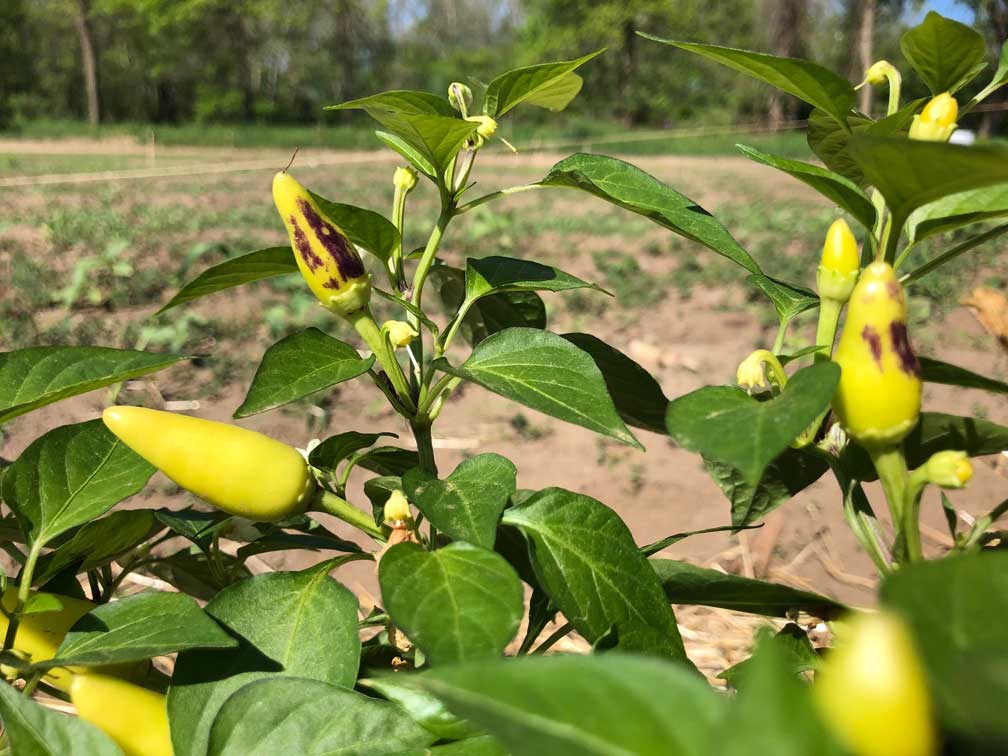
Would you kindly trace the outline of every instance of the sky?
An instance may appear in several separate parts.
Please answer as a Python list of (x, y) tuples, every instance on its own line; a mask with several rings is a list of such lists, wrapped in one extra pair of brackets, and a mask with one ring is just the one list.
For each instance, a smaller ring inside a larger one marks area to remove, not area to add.
[(933, 10), (945, 16), (967, 24), (972, 24), (974, 20), (974, 13), (970, 8), (953, 0), (932, 0), (923, 3), (919, 11), (910, 10), (906, 15), (907, 21), (914, 24), (919, 23), (929, 11)]

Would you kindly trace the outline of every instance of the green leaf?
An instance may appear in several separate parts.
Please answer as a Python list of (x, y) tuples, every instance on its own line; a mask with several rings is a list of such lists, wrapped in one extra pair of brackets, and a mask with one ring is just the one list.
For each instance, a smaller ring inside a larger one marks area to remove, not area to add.
[(400, 543), (389, 549), (380, 560), (378, 574), (384, 605), (395, 623), (424, 653), (433, 666), (499, 656), (518, 630), (524, 610), (522, 585), (513, 568), (499, 554), (462, 542), (455, 542), (435, 551), (428, 551), (415, 543)]
[(403, 475), (402, 486), (408, 498), (438, 530), (454, 540), (464, 541), (488, 549), (493, 549), (499, 518), (510, 497), (516, 490), (516, 467), (501, 455), (486, 453), (464, 460), (443, 482), (419, 466)]
[(255, 681), (241, 688), (225, 702), (215, 720), (210, 734), (208, 756), (273, 756), (282, 752), (302, 756), (333, 756), (340, 754), (363, 756), (390, 756), (408, 753), (420, 754), (435, 738), (396, 705), (366, 697), (353, 691), (313, 679), (290, 677)]
[[(942, 197), (972, 189), (1008, 183), (1008, 148), (990, 145), (965, 146), (892, 137), (883, 137), (855, 134), (851, 138), (848, 148), (851, 157), (858, 163), (867, 179), (885, 198), (892, 213), (893, 229), (899, 229), (914, 210)], [(894, 246), (899, 235), (894, 232), (889, 238)]]
[(927, 382), (971, 388), (988, 391), (994, 393), (1008, 393), (1008, 383), (986, 377), (961, 367), (927, 357), (921, 356), (919, 360), (921, 368), (922, 379)]
[(645, 643), (635, 644), (630, 640), (621, 649), (686, 660), (674, 615), (662, 591), (659, 580), (646, 559), (639, 551), (628, 528), (615, 512), (594, 498), (557, 488), (550, 488), (539, 492), (520, 504), (505, 511), (502, 522), (521, 530), (530, 544), (530, 554), (539, 583), (573, 627), (590, 643), (595, 643), (616, 628), (620, 634), (629, 637), (638, 629), (651, 632)]
[(822, 458), (793, 449), (786, 449), (767, 466), (758, 483), (754, 485), (747, 481), (739, 471), (731, 466), (708, 458), (703, 459), (706, 469), (730, 502), (732, 525), (737, 528), (756, 522), (819, 479), (830, 467)]
[(4, 682), (0, 687), (0, 716), (12, 755), (21, 756), (123, 756), (122, 750), (98, 728), (78, 718), (47, 707), (38, 703)]
[(415, 677), (418, 684), (444, 700), (451, 710), (477, 723), (499, 738), (512, 756), (708, 756), (716, 751), (717, 728), (726, 704), (706, 683), (680, 666), (656, 660), (616, 654), (597, 656), (575, 655), (538, 656), (437, 670)]
[(440, 739), (447, 740), (458, 740), (478, 735), (481, 731), (470, 723), (449, 712), (441, 701), (417, 686), (410, 683), (411, 675), (404, 676), (396, 674), (372, 678), (362, 678), (357, 681), (357, 686), (374, 691), (386, 699), (400, 706), (409, 714), (411, 718)]
[(351, 688), (356, 678), (361, 648), (358, 633), (358, 602), (351, 592), (327, 575), (332, 562), (325, 562), (300, 572), (276, 572), (256, 576), (227, 587), (208, 603), (205, 611), (242, 642), (236, 650), (188, 650), (179, 655), (168, 696), (168, 706), (175, 756), (203, 756), (206, 752), (211, 726), (220, 708), (231, 695), (248, 682), (269, 676), (283, 675), (305, 678)]
[(2, 499), (16, 515), (23, 531), (31, 544), (44, 544), (60, 534), (100, 516), (119, 502), (141, 491), (155, 471), (154, 467), (119, 441), (98, 419), (88, 422), (58, 427), (35, 440), (7, 470), (2, 480)]
[(32, 347), (9, 352), (0, 352), (0, 424), (46, 405), (105, 386), (153, 373), (185, 359), (179, 355), (150, 353), (139, 351), (84, 346), (80, 347)]
[(504, 749), (499, 740), (489, 735), (477, 737), (471, 737), (460, 741), (438, 745), (428, 749), (429, 756), (509, 756), (509, 752)]
[(175, 296), (159, 310), (157, 314), (199, 298), (230, 288), (282, 275), (300, 272), (290, 246), (262, 249), (225, 261), (206, 270), (194, 279), (183, 286)]
[(931, 236), (985, 220), (1008, 216), (1008, 183), (979, 189), (975, 189), (947, 196), (923, 206), (911, 213), (907, 221), (907, 236), (909, 241), (915, 243)]
[(175, 510), (159, 509), (154, 512), (155, 517), (171, 531), (186, 538), (205, 552), (209, 551), (213, 539), (223, 526), (231, 522), (231, 517), (218, 510), (204, 511), (188, 507), (182, 510)]
[(862, 224), (867, 231), (872, 231), (876, 218), (876, 210), (870, 199), (856, 183), (842, 175), (815, 165), (767, 154), (753, 148), (742, 145), (736, 145), (741, 152), (754, 161), (773, 167), (790, 175), (811, 187), (843, 209)]
[(658, 433), (665, 433), (664, 421), (668, 400), (657, 381), (643, 367), (621, 352), (592, 335), (581, 333), (567, 333), (562, 337), (589, 354), (602, 374), (608, 391), (621, 418), (629, 425)]
[[(768, 638), (774, 645), (782, 663), (794, 677), (820, 667), (820, 658), (805, 629), (790, 621), (777, 634), (771, 634), (769, 625), (761, 629), (760, 643), (765, 643)], [(724, 679), (729, 685), (737, 689), (742, 689), (747, 683), (748, 674), (756, 664), (756, 659), (751, 657), (728, 668), (718, 675), (719, 679)], [(758, 671), (754, 674), (759, 675)]]
[(72, 537), (53, 551), (42, 556), (37, 563), (33, 583), (37, 585), (45, 583), (63, 570), (73, 566), (77, 574), (105, 565), (141, 543), (160, 529), (151, 510), (115, 510), (106, 516), (87, 523), (75, 532)]
[(804, 101), (828, 114), (840, 124), (846, 127), (848, 114), (854, 106), (856, 97), (853, 88), (849, 82), (832, 71), (809, 60), (781, 57), (744, 50), (707, 44), (687, 43), (665, 39), (647, 34), (641, 34), (646, 38), (695, 53), (765, 82)]
[(476, 130), (478, 124), (458, 118), (447, 100), (423, 92), (396, 91), (388, 92), (325, 108), (331, 110), (361, 109), (410, 146), (434, 169), (434, 175), (439, 176), (462, 145)]
[(468, 258), (465, 273), (465, 297), (472, 302), (491, 293), (501, 292), (545, 290), (550, 291), (560, 291), (583, 288), (592, 288), (603, 291), (599, 286), (589, 283), (550, 266), (523, 259), (500, 256), (492, 256), (484, 258)]
[(370, 447), (381, 438), (386, 436), (397, 437), (394, 433), (383, 432), (377, 433), (361, 433), (354, 431), (347, 431), (325, 439), (310, 452), (308, 459), (310, 465), (316, 468), (324, 470), (334, 470), (343, 460), (347, 459), (360, 450)]
[(60, 644), (53, 659), (36, 663), (33, 668), (46, 669), (58, 666), (92, 666), (133, 662), (194, 648), (232, 648), (238, 643), (206, 614), (191, 597), (178, 593), (159, 593), (149, 592), (130, 596), (97, 607), (78, 621)]
[(797, 610), (822, 619), (833, 619), (848, 610), (843, 604), (821, 595), (783, 585), (743, 577), (670, 559), (650, 559), (649, 563), (657, 574), (668, 600), (675, 604), (708, 606), (774, 617), (786, 617)]
[(790, 378), (781, 395), (763, 402), (758, 401), (736, 387), (724, 386), (705, 387), (672, 401), (669, 406), (666, 419), (669, 433), (676, 442), (685, 448), (733, 467), (740, 473), (744, 482), (755, 485), (760, 481), (767, 466), (785, 450), (794, 439), (810, 426), (829, 405), (839, 379), (839, 367), (832, 362), (823, 362), (801, 369)]
[(946, 92), (954, 93), (974, 79), (986, 66), (987, 51), (983, 36), (971, 27), (930, 11), (922, 23), (904, 33), (900, 41), (900, 46), (905, 58), (924, 81), (934, 95)]
[(527, 328), (510, 328), (492, 335), (480, 342), (463, 365), (454, 368), (443, 359), (435, 363), (437, 368), (452, 375), (480, 384), (485, 388), (536, 410), (616, 439), (625, 444), (642, 448), (620, 418), (606, 387), (604, 379), (591, 356), (554, 333)]
[(483, 109), (484, 114), (497, 119), (524, 101), (554, 110), (561, 110), (570, 102), (580, 89), (580, 81), (572, 92), (573, 81), (568, 76), (579, 67), (602, 53), (603, 49), (570, 61), (533, 65), (508, 71), (492, 80), (487, 87), (484, 98)]
[(347, 204), (333, 202), (316, 194), (309, 192), (323, 213), (334, 222), (353, 244), (371, 253), (385, 264), (401, 242), (401, 236), (394, 224), (382, 215), (373, 211)]
[(420, 464), (420, 460), (416, 451), (387, 446), (381, 446), (370, 450), (356, 459), (355, 464), (365, 469), (376, 473), (382, 476), (401, 476), (406, 472)]
[(421, 173), (436, 181), (437, 177), (437, 171), (427, 158), (417, 149), (397, 135), (378, 130), (374, 134), (384, 143), (399, 154)]
[(747, 277), (747, 281), (761, 290), (773, 303), (779, 319), (782, 324), (788, 323), (799, 314), (819, 306), (819, 297), (815, 292), (805, 287), (785, 282), (759, 274), (753, 274)]
[(935, 699), (939, 716), (945, 725), (984, 744), (990, 753), (1001, 752), (1008, 746), (1008, 723), (1004, 716), (1003, 702), (1008, 699), (1008, 626), (1004, 621), (1008, 606), (1008, 552), (1001, 551), (976, 555), (947, 557), (939, 561), (910, 564), (887, 577), (881, 589), (882, 604), (899, 612), (909, 623)]
[[(470, 345), (474, 346), (492, 334), (507, 328), (522, 327), (546, 329), (546, 311), (544, 301), (533, 291), (518, 290), (485, 295), (470, 306), (460, 327), (460, 333)], [(465, 273), (461, 270), (440, 264), (431, 270), (441, 278), (438, 288), (439, 296), (449, 311), (458, 310), (465, 298)]]
[(369, 370), (376, 360), (373, 354), (363, 359), (355, 349), (315, 328), (309, 328), (278, 341), (267, 350), (258, 368), (243, 403), (234, 413), (234, 418), (242, 418), (287, 404), (313, 393), (361, 375)]
[(633, 165), (617, 159), (600, 155), (576, 154), (555, 164), (540, 184), (546, 186), (578, 188), (625, 209), (643, 216), (732, 260), (753, 273), (761, 272), (757, 264), (720, 222), (694, 202)]

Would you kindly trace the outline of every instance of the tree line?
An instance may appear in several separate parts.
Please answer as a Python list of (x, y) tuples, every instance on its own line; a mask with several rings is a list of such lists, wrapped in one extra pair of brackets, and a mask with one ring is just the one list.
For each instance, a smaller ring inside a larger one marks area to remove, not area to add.
[[(584, 70), (585, 88), (575, 107), (583, 114), (614, 116), (627, 124), (660, 126), (702, 120), (725, 123), (768, 118), (777, 122), (804, 115), (796, 103), (697, 59), (641, 40), (636, 31), (812, 58), (830, 66), (848, 67), (855, 81), (873, 60), (884, 57), (899, 65), (898, 39), (907, 7), (902, 0), (682, 0), (2, 0), (0, 16), (0, 124), (36, 119), (85, 119), (92, 122), (316, 123), (328, 118), (322, 107), (386, 88), (418, 88), (442, 92), (453, 79), (477, 85), (507, 67), (575, 56), (605, 46), (610, 51)], [(964, 0), (995, 51), (1008, 37), (1008, 0)], [(870, 88), (863, 89), (861, 109), (870, 108)]]

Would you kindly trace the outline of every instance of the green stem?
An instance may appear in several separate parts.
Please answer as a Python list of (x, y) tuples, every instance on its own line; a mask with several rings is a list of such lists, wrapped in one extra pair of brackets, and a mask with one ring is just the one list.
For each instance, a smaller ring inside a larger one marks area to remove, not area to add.
[(328, 513), (350, 524), (378, 540), (383, 542), (387, 539), (381, 530), (367, 514), (340, 497), (330, 492), (322, 490), (314, 499), (309, 508)]
[(573, 627), (570, 623), (566, 623), (549, 636), (546, 640), (530, 653), (536, 655), (542, 654), (571, 632), (573, 631)]
[[(423, 287), (430, 269), (434, 262), (438, 249), (446, 228), (454, 214), (454, 209), (450, 203), (445, 204), (435, 226), (432, 230), (414, 275), (412, 289), (411, 303), (419, 309), (421, 307)], [(419, 331), (419, 322), (416, 326)]]
[(889, 86), (889, 92), (887, 112), (887, 116), (894, 115), (899, 109), (899, 105), (901, 90), (901, 75), (894, 67), (887, 75)]
[(466, 297), (459, 307), (457, 312), (448, 329), (439, 341), (435, 346), (435, 356), (439, 357), (443, 355), (450, 345), (469, 310), (476, 300)]
[(462, 380), (452, 375), (445, 375), (427, 391), (425, 398), (421, 402), (417, 414), (427, 414), (441, 393), (446, 390), (452, 391)]
[(26, 697), (30, 697), (46, 673), (40, 670), (33, 673), (30, 678), (28, 678), (21, 694)]
[(878, 474), (889, 508), (893, 525), (898, 534), (894, 556), (897, 562), (914, 561), (922, 559), (919, 525), (916, 516), (916, 508), (909, 499), (909, 477), (904, 453), (901, 445), (884, 447), (869, 447), (868, 451)]
[(975, 237), (971, 238), (942, 254), (937, 256), (913, 271), (900, 278), (900, 283), (904, 284), (918, 280), (938, 267), (975, 247), (1008, 231), (1008, 224), (1003, 224)]
[(771, 351), (776, 355), (780, 354), (782, 352), (788, 328), (790, 324), (790, 318), (781, 322)]
[(454, 214), (460, 215), (490, 201), (506, 196), (536, 189), (547, 188), (543, 185), (538, 183), (511, 187), (486, 194), (458, 207)]
[(374, 320), (369, 309), (365, 308), (348, 316), (358, 333), (371, 349), (392, 383), (400, 402), (412, 413), (415, 409), (415, 405), (407, 379), (388, 341)]
[(402, 187), (396, 185), (393, 200), (392, 222), (400, 233), (400, 243), (393, 249), (389, 269), (389, 281), (395, 291), (401, 291), (405, 283), (405, 275), (403, 265), (403, 252), (405, 228), (405, 205), (408, 192), (404, 191)]
[(818, 450), (821, 456), (828, 461), (843, 495), (843, 513), (850, 528), (875, 565), (881, 575), (887, 575), (891, 570), (890, 561), (886, 550), (880, 541), (879, 534), (875, 526), (875, 516), (859, 482), (845, 473), (836, 457), (830, 454)]
[(818, 362), (829, 361), (832, 355), (838, 322), (843, 305), (840, 301), (823, 297), (820, 301), (819, 316), (817, 327), (815, 345), (829, 347), (825, 352), (820, 351), (815, 353), (814, 360)]
[(417, 444), (418, 453), (422, 467), (426, 471), (436, 476), (437, 474), (437, 469), (432, 440), (431, 426), (429, 421), (411, 423), (411, 428)]
[(22, 613), (29, 599), (34, 572), (44, 543), (35, 540), (31, 546), (27, 554), (24, 566), (21, 571), (16, 604), (13, 611), (9, 613), (9, 623), (4, 641), (3, 650), (13, 649)]

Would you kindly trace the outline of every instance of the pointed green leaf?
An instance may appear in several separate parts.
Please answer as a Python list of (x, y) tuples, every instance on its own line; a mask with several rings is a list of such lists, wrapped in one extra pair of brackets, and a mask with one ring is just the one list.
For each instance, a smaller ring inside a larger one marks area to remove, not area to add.
[(367, 111), (421, 115), (438, 115), (450, 117), (456, 114), (448, 99), (424, 91), (408, 90), (392, 90), (324, 108), (329, 110), (361, 109)]
[[(492, 80), (487, 87), (484, 98), (483, 113), (497, 119), (524, 101), (558, 111), (567, 105), (580, 88), (580, 82), (572, 93), (573, 82), (568, 76), (579, 67), (605, 51), (599, 50), (582, 57), (568, 61), (533, 65), (508, 71)], [(543, 100), (548, 104), (542, 105)]]
[(773, 303), (777, 312), (779, 320), (783, 324), (790, 322), (796, 315), (819, 306), (819, 298), (815, 292), (805, 287), (785, 282), (759, 274), (752, 274), (746, 279), (760, 289)]
[(983, 36), (971, 27), (930, 11), (921, 24), (904, 33), (900, 41), (900, 46), (905, 58), (921, 77), (934, 95), (946, 92), (954, 93), (974, 79), (986, 66), (987, 51)]
[(454, 368), (442, 359), (436, 363), (437, 368), (452, 375), (477, 383), (494, 392), (534, 409), (616, 439), (628, 445), (639, 447), (639, 443), (621, 420), (609, 395), (603, 377), (590, 356), (561, 337), (549, 332), (525, 328), (510, 328), (490, 336), (478, 345), (463, 365)]
[(464, 460), (443, 482), (419, 466), (402, 476), (402, 487), (408, 498), (438, 530), (453, 539), (467, 542), (488, 549), (493, 549), (499, 518), (510, 497), (516, 490), (516, 467), (501, 455), (486, 453)]
[(384, 143), (399, 154), (421, 173), (436, 181), (437, 177), (437, 171), (427, 158), (419, 150), (397, 135), (378, 130), (374, 134)]
[(515, 571), (498, 553), (457, 541), (435, 551), (428, 551), (418, 544), (405, 542), (393, 546), (381, 557), (378, 574), (384, 605), (395, 623), (424, 653), (432, 665), (450, 664), (499, 656), (517, 632), (524, 610), (522, 584)]
[(592, 288), (602, 290), (599, 286), (587, 282), (550, 266), (527, 260), (502, 256), (492, 256), (484, 258), (468, 258), (466, 262), (465, 279), (465, 295), (471, 302), (492, 293), (542, 290), (555, 292), (581, 288)]
[(415, 676), (416, 683), (445, 701), (451, 710), (481, 725), (500, 739), (512, 756), (708, 756), (717, 752), (718, 732), (727, 702), (697, 676), (676, 665), (656, 660), (616, 654), (599, 656), (575, 655), (538, 656), (455, 667)]
[(60, 534), (98, 517), (118, 503), (142, 490), (155, 471), (154, 467), (119, 441), (99, 420), (56, 428), (34, 441), (6, 471), (2, 480), (2, 498), (15, 514), (30, 543), (44, 544)]
[(206, 270), (179, 290), (172, 299), (159, 310), (157, 314), (199, 298), (230, 288), (282, 275), (300, 272), (290, 246), (262, 249), (225, 261)]
[(663, 593), (658, 578), (646, 559), (639, 551), (628, 528), (615, 512), (594, 498), (557, 488), (550, 488), (539, 492), (520, 504), (504, 511), (503, 523), (520, 529), (530, 544), (530, 554), (538, 580), (554, 603), (578, 632), (592, 644), (617, 628), (630, 639), (639, 628), (647, 640), (638, 644), (628, 641), (620, 649), (686, 660), (674, 615)]
[(381, 446), (370, 450), (355, 459), (354, 464), (383, 476), (399, 476), (420, 464), (419, 456), (416, 451), (388, 446)]
[(281, 406), (363, 374), (369, 370), (376, 360), (373, 354), (363, 359), (355, 349), (315, 328), (309, 328), (276, 342), (265, 353), (242, 405), (234, 413), (234, 418), (241, 418)]
[(870, 199), (857, 184), (842, 175), (815, 165), (767, 154), (753, 148), (737, 144), (738, 149), (752, 160), (775, 168), (786, 173), (808, 185), (833, 202), (861, 223), (864, 228), (871, 231), (876, 221), (876, 210)]
[(215, 720), (210, 734), (208, 756), (274, 756), (283, 752), (301, 756), (390, 756), (408, 754), (423, 754), (435, 737), (415, 722), (397, 705), (369, 698), (354, 691), (313, 679), (285, 678), (281, 677), (253, 682), (241, 688), (225, 702)]
[(316, 680), (344, 687), (352, 687), (356, 678), (361, 648), (358, 633), (358, 605), (353, 593), (327, 575), (333, 563), (325, 562), (300, 572), (276, 572), (256, 576), (227, 587), (208, 603), (205, 610), (241, 642), (237, 649), (185, 651), (179, 655), (168, 696), (168, 706), (175, 756), (204, 756), (214, 719), (228, 697), (248, 682), (270, 676), (285, 675)]
[(0, 424), (18, 416), (63, 399), (158, 371), (184, 359), (178, 355), (86, 346), (82, 347), (31, 347), (9, 352), (0, 352)]
[(990, 219), (1008, 216), (1008, 183), (967, 191), (947, 196), (923, 206), (911, 213), (907, 221), (907, 232), (908, 240), (915, 243), (931, 236)]
[(42, 556), (37, 563), (33, 583), (37, 585), (43, 584), (65, 569), (75, 565), (77, 574), (106, 565), (159, 531), (162, 527), (156, 523), (153, 511), (145, 509), (113, 511), (104, 517), (87, 523), (77, 530), (72, 537), (52, 551)]
[(851, 84), (846, 80), (827, 68), (808, 60), (781, 57), (750, 51), (714, 45), (673, 41), (647, 34), (641, 34), (646, 38), (698, 54), (765, 82), (794, 96), (825, 112), (840, 124), (845, 125), (848, 114), (855, 105), (855, 93)]
[[(384, 698), (402, 707), (413, 719), (441, 740), (453, 740), (470, 739), (482, 732), (474, 725), (448, 711), (441, 701), (429, 693), (411, 683), (411, 675), (384, 675), (373, 678), (362, 678), (357, 681), (357, 686), (376, 692)], [(459, 751), (460, 756), (465, 756), (466, 751)]]
[(932, 358), (921, 356), (919, 358), (922, 380), (927, 382), (971, 388), (1002, 394), (1008, 393), (1008, 383), (986, 377), (972, 371)]
[(546, 186), (578, 188), (625, 209), (637, 213), (674, 232), (699, 243), (732, 260), (753, 273), (760, 273), (758, 265), (718, 220), (694, 202), (633, 165), (617, 159), (600, 155), (576, 154), (555, 164), (540, 184)]
[(396, 434), (385, 432), (371, 434), (361, 433), (354, 431), (348, 431), (325, 439), (310, 452), (308, 460), (311, 465), (319, 469), (332, 470), (336, 468), (339, 463), (361, 450), (370, 447), (381, 438), (387, 436), (396, 437)]
[(533, 95), (525, 99), (525, 103), (550, 110), (556, 112), (564, 110), (579, 93), (584, 83), (582, 77), (572, 72), (556, 80)]
[(0, 687), (0, 716), (8, 742), (11, 756), (123, 756), (122, 750), (98, 728), (74, 716), (43, 706), (4, 682)]
[(829, 406), (839, 379), (839, 367), (832, 362), (823, 362), (805, 368), (792, 375), (781, 395), (761, 403), (737, 387), (723, 386), (705, 387), (672, 401), (669, 406), (666, 420), (669, 433), (675, 441), (685, 448), (735, 468), (750, 486), (758, 483), (769, 464)]

